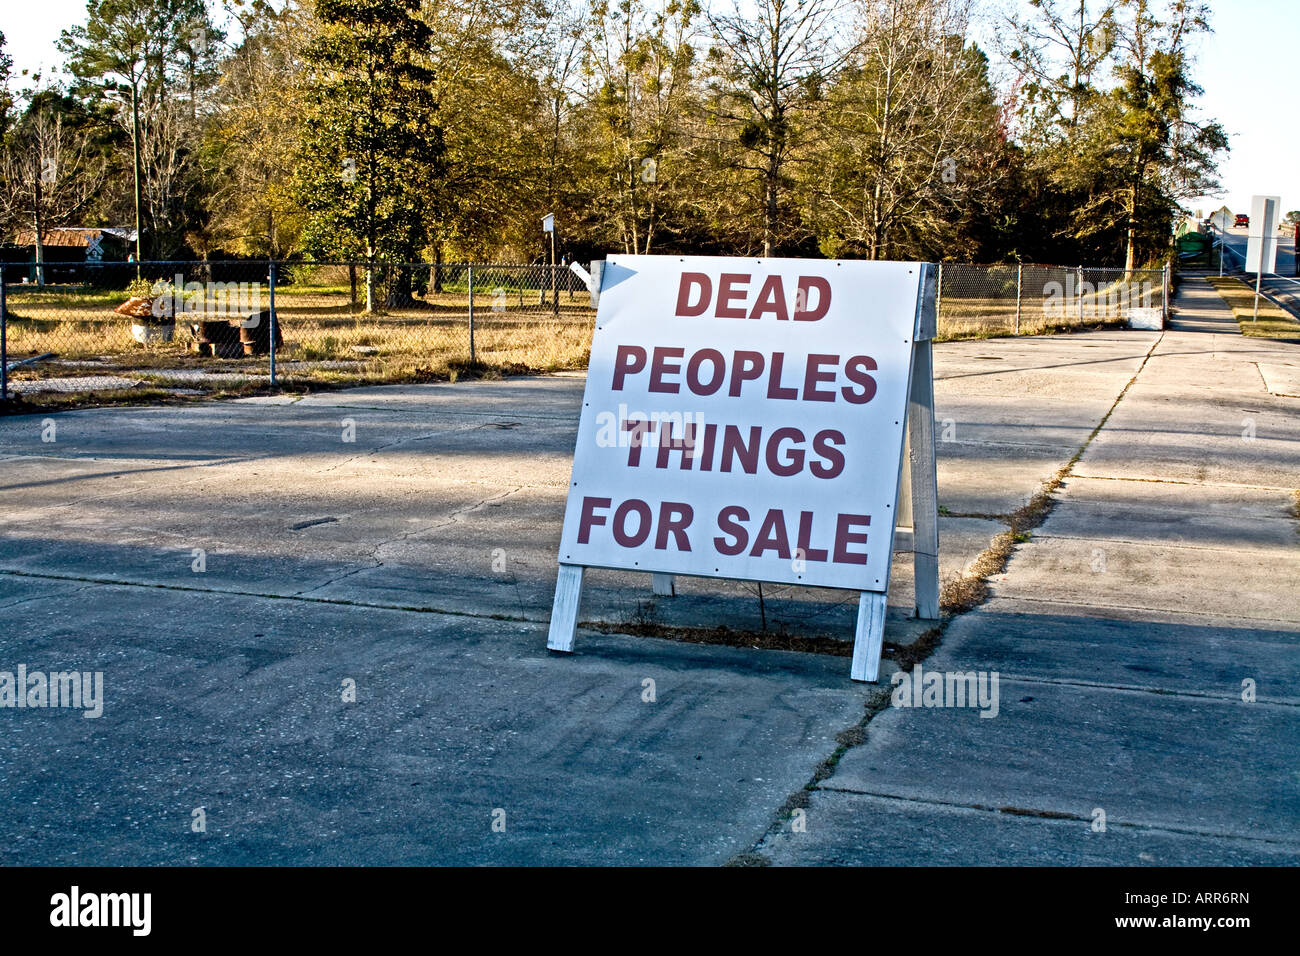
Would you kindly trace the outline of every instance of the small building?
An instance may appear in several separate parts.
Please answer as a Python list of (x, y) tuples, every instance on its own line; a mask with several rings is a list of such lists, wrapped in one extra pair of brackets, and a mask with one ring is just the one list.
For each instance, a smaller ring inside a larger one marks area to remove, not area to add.
[[(49, 283), (86, 281), (90, 277), (87, 269), (103, 263), (119, 263), (127, 261), (134, 250), (135, 230), (115, 227), (60, 227), (43, 230), (42, 259), (46, 263), (44, 281)], [(36, 261), (35, 232), (29, 228), (17, 232), (11, 244), (4, 249), (0, 257), (5, 262), (4, 275), (6, 283), (36, 282)]]

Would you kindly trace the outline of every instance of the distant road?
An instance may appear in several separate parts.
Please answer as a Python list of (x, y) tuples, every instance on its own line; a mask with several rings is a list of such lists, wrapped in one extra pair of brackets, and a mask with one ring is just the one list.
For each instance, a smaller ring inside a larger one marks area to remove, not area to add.
[[(1239, 271), (1245, 262), (1248, 238), (1248, 229), (1235, 227), (1221, 233), (1228, 256), (1225, 262), (1225, 270), (1234, 259)], [(1278, 250), (1276, 262), (1276, 273), (1281, 276), (1295, 276), (1295, 245), (1291, 236), (1283, 236), (1278, 234)]]
[[(1275, 274), (1265, 274), (1260, 289), (1279, 305), (1300, 318), (1300, 278), (1295, 277), (1295, 244), (1293, 238), (1279, 235)], [(1241, 272), (1244, 266), (1249, 232), (1246, 228), (1233, 228), (1221, 233), (1224, 239), (1225, 257), (1225, 272)]]

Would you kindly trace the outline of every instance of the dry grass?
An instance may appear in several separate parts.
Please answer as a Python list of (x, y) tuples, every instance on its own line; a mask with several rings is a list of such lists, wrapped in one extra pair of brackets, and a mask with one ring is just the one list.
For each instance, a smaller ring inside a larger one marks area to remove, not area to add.
[(1033, 531), (1045, 521), (1055, 503), (1054, 494), (1061, 486), (1074, 463), (1074, 459), (1049, 479), (1026, 504), (1006, 518), (1008, 528), (994, 537), (988, 548), (981, 552), (964, 572), (944, 583), (940, 597), (941, 610), (947, 615), (957, 615), (973, 609), (987, 600), (989, 592), (989, 580), (1004, 571), (1017, 545), (1029, 541)]
[(936, 342), (1021, 335), (1042, 335), (1099, 328), (1122, 324), (1125, 320), (1124, 309), (1109, 299), (1113, 287), (1107, 287), (1090, 296), (1084, 296), (1081, 309), (1077, 299), (1072, 299), (1066, 307), (1049, 307), (1045, 300), (1025, 297), (1022, 301), (1018, 322), (1015, 300), (1004, 298), (975, 298), (944, 296), (940, 302)]
[(1206, 277), (1207, 281), (1227, 304), (1237, 321), (1243, 335), (1300, 343), (1300, 321), (1283, 309), (1261, 296), (1259, 303), (1259, 320), (1254, 320), (1254, 288), (1241, 279), (1233, 277)]
[[(332, 384), (414, 380), (455, 375), (470, 359), (469, 317), (466, 296), (450, 292), (417, 300), (407, 307), (380, 314), (358, 314), (346, 291), (285, 290), (277, 294), (277, 318), (284, 341), (276, 356), (286, 379)], [(178, 322), (173, 342), (141, 344), (131, 334), (131, 321), (110, 311), (124, 298), (120, 293), (85, 294), (60, 290), (14, 293), (9, 297), (8, 344), (11, 359), (53, 352), (61, 362), (94, 362), (94, 366), (60, 365), (48, 362), (14, 373), (18, 379), (151, 370), (197, 370), (267, 376), (269, 359), (211, 359), (187, 350), (192, 338), (184, 318)], [(474, 356), (476, 364), (516, 371), (584, 368), (588, 359), (594, 314), (584, 300), (562, 294), (560, 310), (538, 306), (534, 292), (521, 299), (491, 300), (475, 309)]]

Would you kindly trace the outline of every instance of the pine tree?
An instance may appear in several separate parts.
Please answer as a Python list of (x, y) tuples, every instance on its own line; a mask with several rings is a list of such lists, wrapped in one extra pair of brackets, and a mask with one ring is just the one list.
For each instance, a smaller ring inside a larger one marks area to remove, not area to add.
[[(298, 198), (311, 215), (304, 238), (310, 253), (327, 256), (363, 256), (366, 261), (366, 311), (377, 312), (377, 265), (413, 262), (425, 242), (428, 202), (443, 161), (443, 141), (432, 90), (436, 76), (427, 54), (432, 31), (419, 16), (420, 0), (316, 0), (317, 31), (307, 49), (308, 80), (296, 182)], [(390, 295), (401, 298), (403, 281), (409, 283), (409, 269), (392, 270), (398, 287)]]

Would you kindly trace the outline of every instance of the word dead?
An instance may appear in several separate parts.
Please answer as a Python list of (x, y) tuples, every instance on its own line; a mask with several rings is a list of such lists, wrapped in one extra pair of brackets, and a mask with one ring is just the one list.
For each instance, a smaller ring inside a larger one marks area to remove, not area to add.
[[(825, 278), (813, 276), (798, 276), (793, 296), (788, 295), (781, 275), (769, 275), (757, 291), (749, 288), (755, 277), (745, 273), (722, 273), (718, 279), (716, 300), (713, 280), (705, 273), (685, 272), (681, 275), (675, 312), (678, 317), (702, 317), (713, 305), (713, 315), (718, 318), (757, 320), (769, 316), (778, 321), (818, 321), (826, 315), (831, 303), (831, 285)], [(816, 304), (808, 307), (811, 298)]]

